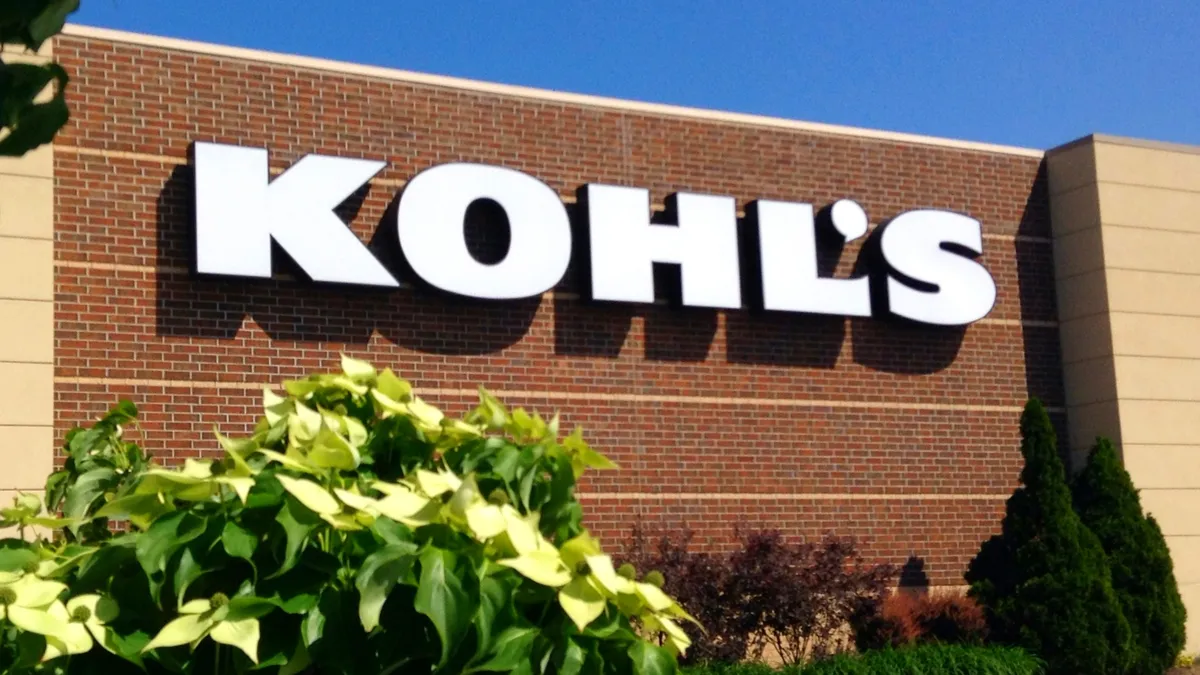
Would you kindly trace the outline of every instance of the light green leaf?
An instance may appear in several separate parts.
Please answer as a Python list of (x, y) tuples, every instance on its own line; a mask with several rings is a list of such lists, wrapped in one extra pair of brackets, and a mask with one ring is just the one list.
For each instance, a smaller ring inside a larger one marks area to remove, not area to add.
[(342, 508), (339, 502), (322, 486), (310, 480), (293, 478), (279, 473), (276, 477), (284, 488), (288, 492), (307, 508), (318, 514), (330, 515), (340, 513)]
[(668, 650), (643, 640), (638, 640), (629, 648), (628, 653), (633, 664), (633, 675), (675, 675), (679, 670), (675, 659)]
[(356, 575), (355, 582), (360, 594), (359, 617), (365, 631), (369, 633), (378, 626), (380, 614), (388, 596), (397, 582), (405, 576), (416, 561), (417, 545), (406, 542), (397, 544), (391, 544), (377, 550), (364, 560)]
[(142, 650), (143, 653), (162, 647), (170, 647), (187, 645), (200, 640), (206, 635), (213, 626), (213, 620), (205, 614), (184, 614), (169, 622)]
[(465, 514), (468, 525), (476, 537), (482, 541), (490, 539), (499, 535), (505, 531), (507, 526), (506, 521), (500, 508), (494, 505), (485, 503), (477, 503), (467, 508)]
[(54, 617), (45, 609), (37, 609), (14, 605), (10, 605), (6, 607), (7, 619), (10, 623), (22, 630), (46, 636), (56, 635), (64, 631), (69, 621)]
[(210, 632), (210, 637), (216, 642), (236, 647), (246, 654), (254, 663), (258, 664), (258, 645), (260, 638), (260, 625), (257, 619), (228, 620), (217, 623)]
[(377, 501), (374, 507), (380, 514), (410, 527), (419, 527), (438, 520), (441, 507), (440, 502), (430, 500), (414, 493), (398, 492)]
[(450, 551), (429, 547), (420, 555), (421, 573), (414, 605), (416, 610), (431, 620), (441, 640), (441, 658), (438, 664), (439, 668), (447, 663), (469, 627), (476, 609), (455, 571), (457, 557)]
[(299, 426), (291, 429), (293, 436), (297, 436), (302, 440), (307, 441), (313, 439), (319, 431), (321, 427), (322, 421), (321, 415), (316, 411), (308, 407), (301, 403), (296, 402), (294, 415), (289, 419), (289, 423), (296, 422)]
[(328, 426), (323, 424), (312, 445), (308, 452), (307, 458), (313, 465), (323, 468), (332, 468), (349, 471), (357, 468), (361, 460), (358, 450), (339, 434)]
[(559, 591), (559, 601), (564, 610), (580, 631), (602, 614), (606, 605), (605, 597), (593, 584), (587, 577), (579, 577), (574, 579)]
[(422, 430), (427, 432), (440, 430), (440, 426), (443, 419), (444, 415), (440, 410), (418, 398), (414, 397), (408, 404), (409, 412), (413, 419)]
[(633, 582), (628, 579), (617, 574), (613, 566), (611, 557), (606, 555), (592, 555), (586, 557), (586, 563), (591, 572), (592, 577), (604, 591), (614, 596), (621, 593), (628, 593), (633, 591)]
[(456, 491), (461, 485), (461, 479), (448, 471), (434, 472), (423, 469), (416, 469), (416, 481), (418, 486), (428, 497), (435, 498), (447, 493)]
[(67, 590), (67, 584), (55, 581), (43, 580), (31, 575), (25, 575), (18, 580), (8, 585), (9, 589), (15, 593), (14, 605), (29, 608), (44, 608), (54, 603), (61, 594)]
[(344, 504), (353, 509), (375, 515), (379, 513), (376, 507), (377, 500), (346, 490), (335, 488), (333, 492), (335, 496)]
[(655, 612), (660, 612), (668, 610), (676, 603), (668, 596), (659, 588), (653, 585), (642, 582), (635, 582), (636, 594)]
[(315, 475), (318, 473), (313, 467), (305, 463), (294, 457), (274, 451), (261, 449), (257, 452), (270, 460), (278, 463), (289, 469), (300, 472)]
[(247, 502), (250, 492), (256, 484), (255, 479), (247, 476), (243, 477), (225, 475), (215, 478), (214, 481), (218, 484), (227, 486), (234, 490), (243, 504)]
[(361, 383), (372, 383), (377, 377), (375, 368), (368, 362), (349, 357), (343, 353), (341, 356), (341, 362), (343, 373), (352, 380)]
[(392, 369), (388, 368), (379, 374), (376, 386), (378, 392), (395, 402), (402, 403), (407, 401), (412, 396), (412, 388), (411, 384), (395, 375)]
[(555, 588), (568, 584), (571, 580), (571, 573), (565, 566), (556, 551), (550, 550), (535, 550), (517, 557), (498, 561), (498, 564), (512, 568), (524, 576), (544, 586)]

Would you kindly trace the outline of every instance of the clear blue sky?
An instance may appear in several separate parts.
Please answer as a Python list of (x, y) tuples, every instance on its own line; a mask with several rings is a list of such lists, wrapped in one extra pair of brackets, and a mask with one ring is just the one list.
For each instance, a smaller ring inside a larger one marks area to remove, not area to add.
[(942, 1), (675, 0), (519, 1), (443, 0), (83, 0), (76, 23), (543, 88), (1047, 149), (1093, 131), (1200, 145), (1200, 0), (1076, 0)]

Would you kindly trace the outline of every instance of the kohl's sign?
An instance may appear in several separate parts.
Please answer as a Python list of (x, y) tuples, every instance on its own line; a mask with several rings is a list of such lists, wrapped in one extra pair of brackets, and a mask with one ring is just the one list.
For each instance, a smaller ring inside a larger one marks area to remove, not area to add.
[[(818, 260), (818, 236), (834, 236), (842, 245), (868, 235), (868, 217), (857, 203), (844, 199), (831, 205), (823, 234), (812, 204), (767, 200), (754, 201), (740, 224), (734, 197), (679, 193), (667, 200), (671, 223), (652, 222), (650, 195), (646, 189), (592, 183), (579, 188), (578, 216), (585, 241), (575, 241), (568, 209), (553, 188), (518, 170), (480, 164), (448, 163), (419, 172), (403, 189), (389, 227), (411, 270), (430, 286), (458, 295), (489, 300), (509, 300), (537, 296), (555, 287), (566, 273), (574, 245), (587, 246), (587, 291), (592, 300), (625, 303), (655, 302), (655, 264), (678, 265), (681, 304), (692, 307), (739, 309), (751, 294), (764, 310), (859, 317), (887, 314), (926, 324), (961, 327), (987, 315), (995, 304), (997, 289), (991, 274), (975, 258), (983, 252), (981, 224), (968, 216), (942, 210), (913, 210), (900, 214), (884, 226), (866, 274), (852, 279), (821, 276)], [(400, 283), (333, 211), (386, 166), (386, 162), (309, 154), (272, 181), (265, 149), (204, 143), (194, 144), (195, 268), (202, 275), (271, 278), (273, 240), (313, 281), (396, 288)], [(510, 234), (507, 254), (495, 264), (480, 262), (470, 251), (463, 226), (468, 209), (479, 200), (490, 200), (504, 210)], [(755, 253), (747, 262), (739, 227)], [(743, 280), (743, 267), (758, 270), (758, 278)], [(872, 302), (873, 290), (886, 300)]]

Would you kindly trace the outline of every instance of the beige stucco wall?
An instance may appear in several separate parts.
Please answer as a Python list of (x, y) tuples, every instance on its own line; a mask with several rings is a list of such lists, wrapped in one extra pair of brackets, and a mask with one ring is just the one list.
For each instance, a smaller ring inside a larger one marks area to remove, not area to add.
[[(5, 384), (0, 389), (0, 503), (9, 506), (17, 491), (40, 491), (53, 462), (53, 343), (54, 322), (53, 303), (53, 147), (45, 146), (20, 158), (0, 158), (0, 380)], [(4, 59), (39, 60), (48, 57), (49, 46), (39, 55), (15, 55), (6, 50)]]
[(1128, 470), (1141, 493), (1143, 506), (1160, 522), (1172, 551), (1178, 580), (1190, 613), (1188, 651), (1200, 651), (1200, 148), (1092, 135), (1047, 153), (1047, 165), (1053, 218), (1055, 257), (1069, 421), (1069, 441), (1073, 459), (1080, 460), (1097, 435), (1107, 435), (1119, 444)]

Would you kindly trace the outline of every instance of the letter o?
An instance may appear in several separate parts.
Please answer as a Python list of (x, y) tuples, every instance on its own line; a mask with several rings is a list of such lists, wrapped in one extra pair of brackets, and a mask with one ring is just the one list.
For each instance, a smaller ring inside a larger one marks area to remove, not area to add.
[[(558, 284), (570, 263), (572, 240), (569, 218), (560, 198), (549, 186), (522, 172), (507, 168), (467, 163), (450, 163), (425, 170), (413, 178), (402, 191), (397, 211), (397, 233), (400, 246), (412, 270), (431, 286), (459, 295), (488, 299), (516, 299), (540, 295)], [(502, 207), (507, 216), (511, 235), (509, 249), (504, 259), (494, 264), (480, 263), (469, 251), (464, 233), (464, 220), (470, 204), (483, 199), (493, 200)]]

